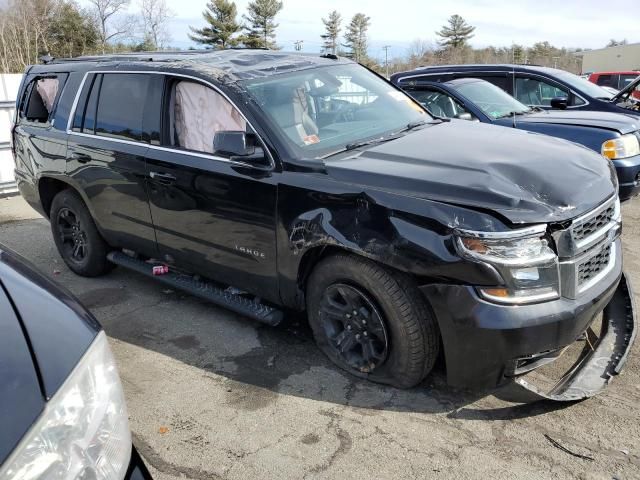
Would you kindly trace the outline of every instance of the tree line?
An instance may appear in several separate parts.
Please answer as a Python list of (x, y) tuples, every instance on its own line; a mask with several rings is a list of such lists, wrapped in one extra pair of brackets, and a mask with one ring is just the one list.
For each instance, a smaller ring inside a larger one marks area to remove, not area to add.
[(128, 13), (133, 0), (88, 0), (89, 6), (83, 9), (73, 0), (8, 0), (6, 6), (0, 9), (0, 72), (22, 72), (27, 65), (38, 63), (38, 59), (46, 54), (55, 57), (74, 57), (82, 55), (119, 52), (153, 50), (166, 47), (170, 39), (166, 25), (173, 15), (164, 0), (135, 0), (139, 10), (136, 15)]
[[(73, 0), (8, 0), (7, 6), (0, 8), (0, 72), (21, 72), (27, 65), (37, 63), (40, 56), (69, 57), (91, 54), (169, 49), (170, 37), (166, 26), (174, 15), (166, 4), (166, 0), (87, 0), (89, 6), (83, 9)], [(459, 63), (529, 63), (555, 67), (578, 73), (580, 69), (580, 60), (575, 54), (579, 49), (558, 48), (546, 41), (538, 42), (530, 47), (516, 44), (506, 47), (473, 48), (468, 41), (474, 36), (475, 28), (459, 15), (452, 15), (444, 26), (435, 33), (437, 41), (415, 39), (402, 54), (380, 60), (370, 55), (368, 31), (371, 25), (371, 18), (364, 13), (357, 13), (343, 26), (344, 19), (336, 9), (319, 20), (324, 26), (321, 51), (325, 54), (343, 55), (377, 70), (391, 73), (420, 66)], [(275, 35), (278, 27), (276, 18), (283, 8), (283, 0), (252, 0), (241, 17), (234, 0), (208, 0), (202, 15), (204, 25), (189, 26), (189, 39), (212, 50), (238, 47), (279, 49)], [(607, 46), (624, 45), (628, 41), (612, 39)], [(133, 1), (138, 8), (136, 14), (129, 14)], [(301, 42), (297, 42), (296, 49), (302, 49)]]

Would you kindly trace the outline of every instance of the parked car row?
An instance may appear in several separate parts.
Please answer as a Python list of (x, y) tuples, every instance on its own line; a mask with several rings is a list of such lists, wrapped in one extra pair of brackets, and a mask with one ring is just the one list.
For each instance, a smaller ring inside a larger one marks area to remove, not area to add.
[[(638, 130), (633, 108), (622, 114), (587, 112), (588, 105), (606, 112), (625, 111), (624, 102), (612, 102), (596, 85), (560, 75), (562, 80), (549, 80), (550, 71), (540, 69), (531, 78), (513, 67), (497, 66), (482, 74), (480, 66), (425, 69), (393, 77), (393, 84), (351, 61), (331, 55), (315, 56), (256, 50), (119, 55), (53, 61), (27, 69), (19, 94), (13, 139), (18, 185), (22, 196), (51, 222), (53, 240), (69, 269), (82, 276), (105, 275), (117, 264), (270, 325), (280, 324), (286, 310), (305, 311), (318, 346), (337, 366), (356, 376), (402, 388), (418, 386), (431, 371), (442, 350), (449, 384), (477, 389), (516, 384), (536, 398), (573, 402), (599, 393), (622, 368), (636, 335), (635, 311), (622, 263), (619, 181), (624, 198), (637, 193)], [(541, 390), (528, 375), (551, 362), (577, 341), (582, 348), (577, 364), (550, 389)], [(530, 106), (572, 108), (564, 115), (534, 111)], [(103, 338), (94, 322), (92, 338)], [(514, 94), (524, 105), (490, 84)], [(408, 89), (418, 103), (397, 86)]]
[[(620, 199), (627, 200), (640, 192), (640, 104), (635, 98), (640, 80), (637, 75), (620, 91), (614, 95), (584, 79), (565, 71), (542, 67), (519, 65), (461, 65), (423, 68), (395, 74), (391, 80), (419, 100), (427, 95), (430, 105), (425, 107), (433, 114), (450, 118), (458, 114), (458, 110), (467, 108), (475, 111), (471, 119), (495, 123), (563, 138), (584, 145), (612, 160), (618, 174)], [(463, 82), (458, 80), (471, 78), (484, 81), (497, 87), (508, 95), (501, 94), (499, 90), (478, 82)], [(552, 114), (541, 112), (556, 109)], [(443, 105), (448, 109), (442, 110)]]

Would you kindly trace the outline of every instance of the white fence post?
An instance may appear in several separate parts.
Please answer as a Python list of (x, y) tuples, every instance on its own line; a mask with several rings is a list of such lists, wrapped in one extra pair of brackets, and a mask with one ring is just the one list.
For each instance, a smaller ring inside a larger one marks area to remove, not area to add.
[(16, 97), (18, 92), (20, 83), (22, 78), (22, 74), (0, 74), (0, 197), (15, 193), (17, 189), (14, 173), (15, 165), (11, 149), (11, 129), (14, 121)]

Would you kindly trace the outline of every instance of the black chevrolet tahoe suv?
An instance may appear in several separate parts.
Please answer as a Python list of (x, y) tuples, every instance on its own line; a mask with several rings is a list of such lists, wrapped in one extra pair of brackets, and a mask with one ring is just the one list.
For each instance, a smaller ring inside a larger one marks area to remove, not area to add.
[(26, 260), (0, 245), (0, 416), (2, 427), (0, 438), (0, 480), (50, 479), (151, 480), (151, 476), (132, 444), (124, 396), (117, 369), (104, 332), (93, 316), (70, 294), (39, 273)]
[[(605, 159), (591, 151), (559, 139), (494, 126), (436, 119), (397, 87), (356, 63), (332, 55), (315, 56), (258, 50), (231, 50), (212, 52), (143, 54), (58, 60), (27, 68), (20, 91), (13, 139), (18, 185), (23, 198), (50, 220), (54, 240), (68, 267), (81, 276), (106, 274), (114, 264), (127, 267), (271, 325), (279, 324), (286, 310), (306, 311), (317, 344), (334, 363), (355, 375), (399, 387), (414, 387), (428, 375), (442, 349), (449, 384), (476, 388), (519, 384), (541, 397), (574, 400), (595, 394), (621, 369), (636, 333), (631, 294), (622, 270), (621, 219), (615, 172)], [(577, 366), (550, 391), (542, 391), (523, 374), (551, 362), (577, 341), (586, 345)], [(601, 317), (600, 336), (590, 326)]]

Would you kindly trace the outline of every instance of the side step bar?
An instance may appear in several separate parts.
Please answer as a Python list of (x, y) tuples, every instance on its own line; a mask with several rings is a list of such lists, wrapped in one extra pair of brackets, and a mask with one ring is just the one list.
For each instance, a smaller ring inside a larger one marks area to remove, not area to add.
[(237, 294), (231, 293), (211, 282), (196, 279), (188, 275), (169, 271), (168, 273), (161, 275), (153, 275), (153, 264), (148, 263), (117, 251), (113, 251), (106, 256), (110, 262), (150, 277), (165, 284), (199, 297), (235, 312), (271, 326), (276, 326), (282, 321), (283, 312), (272, 307)]

